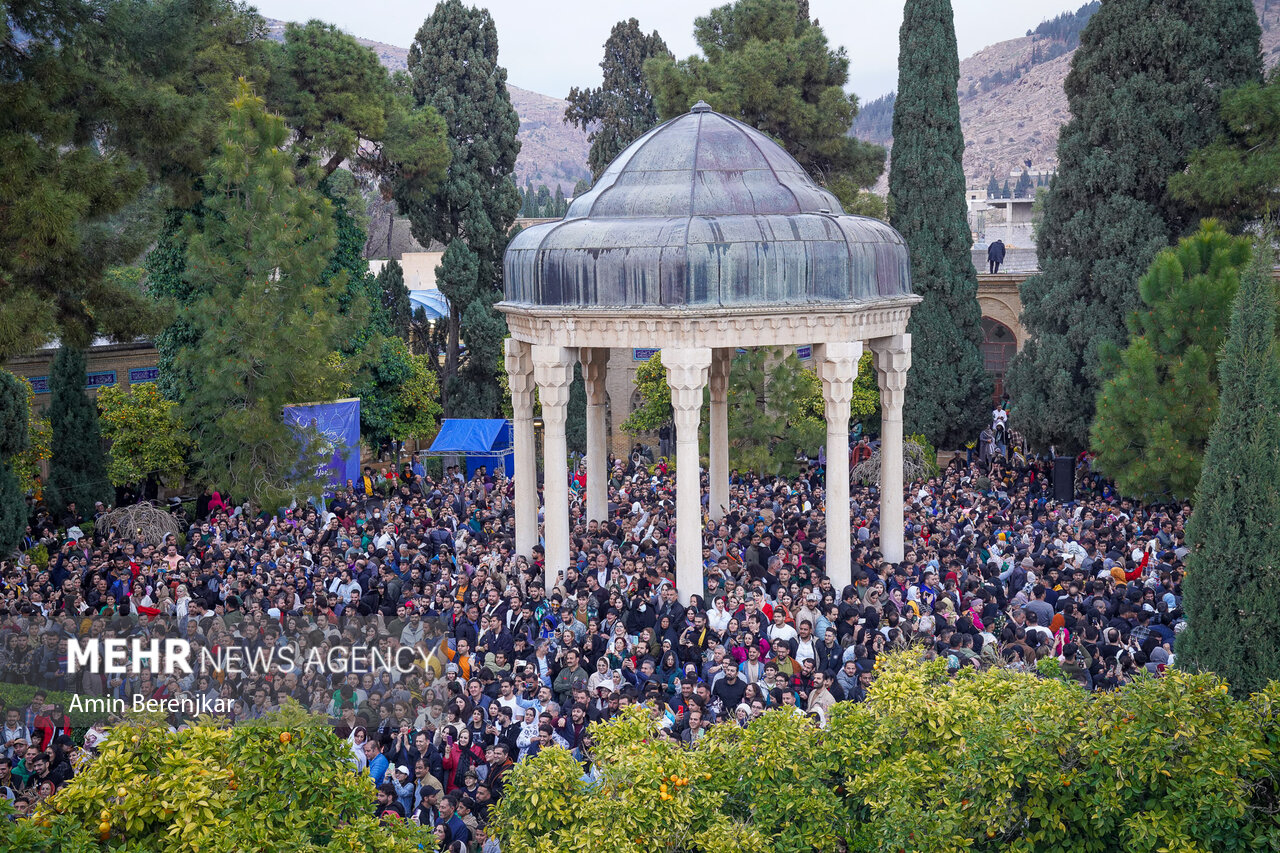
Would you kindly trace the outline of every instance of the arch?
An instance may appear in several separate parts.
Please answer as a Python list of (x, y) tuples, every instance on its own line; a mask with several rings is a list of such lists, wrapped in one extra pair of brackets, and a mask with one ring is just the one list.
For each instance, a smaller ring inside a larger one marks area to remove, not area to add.
[(983, 342), (981, 346), (984, 368), (993, 380), (993, 393), (997, 400), (1003, 395), (1003, 381), (1010, 363), (1018, 348), (1018, 343), (1015, 334), (1007, 325), (991, 317), (983, 316), (981, 320), (983, 335)]

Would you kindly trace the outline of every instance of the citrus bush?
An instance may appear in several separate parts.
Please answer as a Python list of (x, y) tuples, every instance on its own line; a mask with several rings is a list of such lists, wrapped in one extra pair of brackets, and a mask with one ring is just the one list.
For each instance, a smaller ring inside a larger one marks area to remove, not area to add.
[[(162, 720), (138, 717), (112, 729), (97, 758), (81, 770), (72, 781), (34, 811), (31, 820), (18, 823), (23, 832), (67, 833), (72, 843), (48, 846), (58, 850), (111, 849), (173, 853), (218, 850), (270, 853), (365, 850), (380, 853), (406, 853), (435, 845), (429, 831), (400, 820), (384, 826), (372, 817), (375, 791), (368, 775), (355, 776), (350, 746), (335, 735), (323, 718), (311, 716), (295, 704), (255, 722), (228, 727), (206, 722), (172, 733)], [(0, 849), (43, 849), (29, 839), (26, 846), (7, 847), (0, 829)]]
[(748, 727), (717, 725), (691, 750), (664, 738), (646, 708), (629, 708), (619, 719), (594, 726), (596, 770), (589, 778), (565, 750), (548, 749), (513, 770), (494, 821), (505, 852), (612, 849), (627, 853), (693, 851), (905, 851), (935, 853), (958, 851), (1224, 851), (1274, 849), (1279, 845), (1280, 685), (1243, 702), (1233, 700), (1216, 677), (1173, 671), (1111, 693), (1091, 695), (1070, 683), (997, 669), (948, 677), (943, 662), (923, 663), (906, 654), (886, 658), (866, 704), (838, 704), (821, 731), (790, 710), (772, 710)]

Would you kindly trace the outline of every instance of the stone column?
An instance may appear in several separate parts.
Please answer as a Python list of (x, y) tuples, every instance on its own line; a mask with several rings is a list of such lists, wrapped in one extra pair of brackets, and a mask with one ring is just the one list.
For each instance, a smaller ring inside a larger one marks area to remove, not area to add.
[(667, 371), (676, 430), (677, 504), (676, 547), (677, 589), (682, 602), (687, 603), (691, 594), (703, 594), (704, 586), (701, 552), (701, 527), (700, 472), (698, 431), (704, 391), (713, 354), (709, 347), (692, 348), (662, 348), (662, 361)]
[(709, 424), (709, 513), (711, 520), (720, 521), (727, 511), (729, 496), (728, 428), (727, 421), (728, 402), (727, 395), (730, 368), (735, 349), (730, 347), (713, 349), (709, 373), (710, 399)]
[(613, 348), (609, 351), (609, 359), (605, 377), (605, 384), (609, 405), (609, 412), (611, 424), (610, 449), (615, 458), (630, 459), (631, 436), (621, 430), (620, 425), (631, 413), (632, 396), (635, 389), (633, 376), (634, 372), (633, 350), (629, 348)]
[(602, 524), (607, 520), (608, 466), (608, 440), (606, 422), (606, 381), (609, 350), (605, 348), (584, 348), (579, 349), (579, 356), (586, 393), (586, 520), (597, 520)]
[(570, 348), (536, 344), (531, 347), (531, 358), (542, 411), (544, 427), (544, 522), (543, 532), (545, 553), (544, 581), (548, 592), (557, 584), (559, 575), (568, 568), (570, 539), (568, 503), (568, 478), (566, 420), (576, 352)]
[(849, 424), (853, 386), (862, 352), (862, 342), (831, 342), (814, 346), (814, 361), (822, 385), (827, 429), (825, 495), (827, 556), (826, 571), (837, 592), (851, 583), (851, 519), (849, 485)]
[(505, 340), (505, 366), (508, 374), (513, 406), (513, 429), (516, 547), (516, 554), (530, 557), (538, 540), (538, 501), (536, 449), (533, 421), (535, 383), (529, 343), (511, 338)]
[(870, 344), (876, 359), (876, 367), (881, 397), (881, 478), (880, 542), (883, 558), (886, 562), (899, 563), (904, 557), (903, 480), (903, 409), (906, 383), (911, 361), (911, 335), (903, 334), (871, 340)]

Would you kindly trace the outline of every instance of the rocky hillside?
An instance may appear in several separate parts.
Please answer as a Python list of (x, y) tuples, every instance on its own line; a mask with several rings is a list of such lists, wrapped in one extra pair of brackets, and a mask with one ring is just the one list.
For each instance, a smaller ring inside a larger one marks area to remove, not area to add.
[[(562, 122), (566, 104), (564, 100), (526, 90), (509, 84), (508, 89), (512, 103), (520, 118), (519, 139), (522, 147), (516, 165), (517, 182), (522, 187), (530, 180), (535, 187), (544, 183), (553, 191), (558, 184), (569, 197), (578, 179), (591, 177), (586, 164), (589, 145), (585, 132)], [(357, 37), (357, 41), (374, 51), (384, 66), (393, 71), (407, 71), (408, 49)], [(268, 33), (271, 38), (283, 41), (285, 22), (267, 18)]]
[[(1075, 47), (1058, 28), (1041, 26), (1046, 31), (992, 45), (961, 61), (959, 91), (961, 118), (966, 144), (964, 163), (969, 186), (984, 187), (993, 174), (1001, 181), (1012, 171), (1020, 170), (1030, 160), (1032, 170), (1052, 170), (1057, 167), (1056, 147), (1059, 128), (1070, 117), (1063, 85)], [(885, 98), (867, 102), (866, 111), (854, 129), (857, 136), (891, 147), (891, 108)], [(1253, 0), (1263, 28), (1263, 55), (1268, 69), (1280, 62), (1280, 0)], [(877, 189), (887, 191), (887, 173)]]

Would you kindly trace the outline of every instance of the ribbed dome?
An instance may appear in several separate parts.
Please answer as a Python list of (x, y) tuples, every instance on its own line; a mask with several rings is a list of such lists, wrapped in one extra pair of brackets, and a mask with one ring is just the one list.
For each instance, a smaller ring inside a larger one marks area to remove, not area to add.
[(701, 101), (691, 112), (652, 129), (619, 155), (589, 192), (573, 201), (563, 221), (528, 227), (512, 240), (505, 257), (505, 296), (508, 303), (536, 306), (711, 308), (889, 299), (910, 293), (908, 252), (900, 234), (879, 220), (845, 214), (834, 196), (814, 183), (801, 166), (779, 146), (755, 128), (711, 110)]

